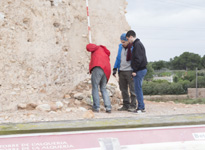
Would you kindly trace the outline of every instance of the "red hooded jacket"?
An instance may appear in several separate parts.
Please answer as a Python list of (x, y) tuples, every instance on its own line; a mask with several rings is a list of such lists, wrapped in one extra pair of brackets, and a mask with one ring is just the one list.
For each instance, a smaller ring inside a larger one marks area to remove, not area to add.
[(101, 45), (99, 46), (89, 43), (86, 47), (87, 51), (91, 52), (91, 60), (89, 66), (89, 70), (91, 74), (92, 69), (97, 66), (102, 68), (107, 78), (107, 83), (110, 77), (111, 71), (110, 59), (109, 56), (110, 56), (110, 52), (106, 47)]

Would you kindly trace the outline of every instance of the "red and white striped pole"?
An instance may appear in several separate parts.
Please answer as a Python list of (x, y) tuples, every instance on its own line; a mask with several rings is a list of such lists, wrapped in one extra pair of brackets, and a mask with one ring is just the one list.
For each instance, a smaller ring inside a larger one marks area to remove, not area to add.
[(89, 43), (92, 43), (91, 35), (91, 31), (90, 20), (89, 13), (88, 4), (88, 0), (86, 0), (87, 13), (88, 27), (89, 41)]

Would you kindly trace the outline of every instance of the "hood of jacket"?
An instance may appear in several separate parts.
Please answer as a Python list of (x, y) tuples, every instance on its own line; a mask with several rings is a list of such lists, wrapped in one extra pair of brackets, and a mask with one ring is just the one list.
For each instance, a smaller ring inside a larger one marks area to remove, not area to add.
[(87, 51), (92, 52), (97, 51), (95, 50), (99, 49), (99, 47), (103, 48), (104, 52), (109, 56), (110, 56), (110, 52), (106, 47), (102, 45), (98, 46), (95, 44), (90, 43), (90, 45), (89, 43), (86, 47)]
[(105, 53), (109, 56), (110, 56), (110, 52), (105, 46), (101, 45), (99, 46), (103, 48)]

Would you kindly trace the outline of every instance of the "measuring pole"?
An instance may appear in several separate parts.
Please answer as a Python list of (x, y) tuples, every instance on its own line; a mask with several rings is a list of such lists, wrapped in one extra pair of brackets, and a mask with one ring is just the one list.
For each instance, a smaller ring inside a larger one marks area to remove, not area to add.
[(88, 0), (86, 0), (87, 13), (88, 27), (89, 41), (89, 43), (92, 43), (91, 34), (91, 29), (90, 22), (89, 11), (88, 7), (89, 9), (88, 5), (89, 7), (88, 3)]

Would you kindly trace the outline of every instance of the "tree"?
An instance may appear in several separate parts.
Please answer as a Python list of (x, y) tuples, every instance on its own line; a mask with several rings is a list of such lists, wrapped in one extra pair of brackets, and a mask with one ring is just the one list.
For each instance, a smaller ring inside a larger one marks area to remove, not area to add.
[(170, 60), (171, 68), (171, 69), (176, 70), (180, 70), (181, 67), (179, 65), (179, 57), (177, 56), (175, 57), (173, 57), (175, 58)]
[(161, 60), (159, 61), (157, 61), (153, 62), (152, 66), (154, 70), (159, 70), (166, 67), (166, 62)]
[(201, 56), (197, 54), (191, 53), (190, 54), (189, 58), (188, 56), (187, 68), (191, 69), (192, 70), (197, 69), (195, 68), (201, 69), (202, 68), (201, 65)]
[(199, 68), (200, 70), (201, 66), (201, 56), (197, 54), (186, 52), (185, 52), (178, 57), (174, 57), (174, 58), (171, 62), (172, 69), (186, 70), (191, 69), (189, 70), (194, 70), (195, 68)]
[(204, 55), (201, 60), (201, 64), (205, 69), (205, 55)]

